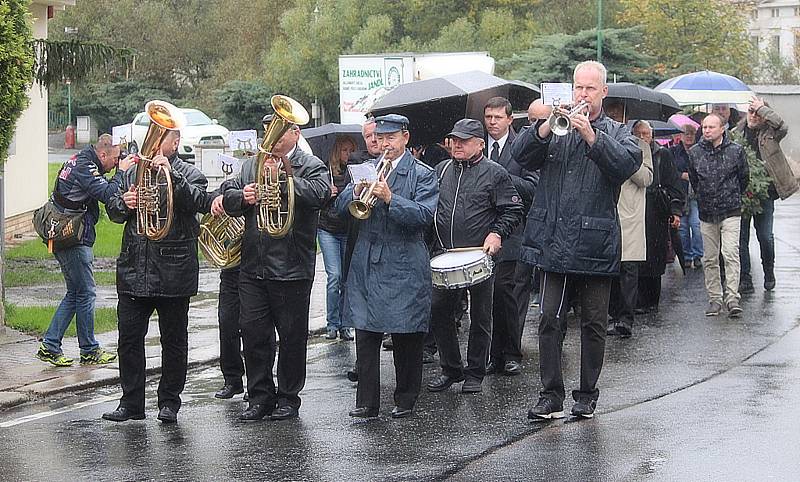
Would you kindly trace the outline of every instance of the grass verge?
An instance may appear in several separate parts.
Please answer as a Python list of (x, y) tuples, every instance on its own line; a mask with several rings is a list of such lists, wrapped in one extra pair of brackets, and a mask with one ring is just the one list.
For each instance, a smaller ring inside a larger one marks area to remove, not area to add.
[[(36, 336), (40, 337), (44, 335), (56, 310), (57, 306), (18, 306), (11, 304), (6, 304), (6, 325), (17, 330)], [(102, 333), (115, 330), (117, 329), (117, 316), (115, 308), (96, 308), (95, 313), (95, 333)], [(71, 322), (65, 335), (71, 337), (76, 336), (76, 326), (74, 322)]]
[[(63, 282), (63, 276), (61, 272), (57, 267), (53, 270), (42, 266), (31, 266), (19, 267), (5, 270), (5, 286), (9, 287), (32, 286), (46, 284), (53, 284)], [(96, 285), (114, 285), (116, 281), (114, 271), (94, 271), (94, 276)]]

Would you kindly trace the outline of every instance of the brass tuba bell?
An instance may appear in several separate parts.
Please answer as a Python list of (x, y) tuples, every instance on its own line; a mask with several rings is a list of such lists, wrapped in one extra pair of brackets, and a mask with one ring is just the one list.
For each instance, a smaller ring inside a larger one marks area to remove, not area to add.
[[(289, 96), (275, 95), (270, 99), (275, 114), (270, 122), (265, 125), (265, 134), (256, 161), (256, 196), (258, 229), (273, 238), (278, 239), (285, 237), (292, 228), (294, 216), (294, 186), (291, 163), (287, 158), (277, 172), (265, 169), (264, 164), (265, 159), (273, 157), (272, 150), (277, 142), (292, 125), (303, 125), (309, 122), (309, 114), (303, 106)], [(281, 185), (285, 185), (286, 199), (282, 195)]]
[(183, 112), (173, 105), (164, 101), (155, 100), (147, 103), (144, 110), (151, 121), (140, 150), (135, 184), (137, 193), (137, 233), (155, 241), (162, 239), (167, 235), (172, 223), (174, 210), (173, 203), (172, 182), (169, 170), (161, 166), (155, 167), (152, 160), (160, 151), (161, 145), (169, 132), (175, 130), (179, 130), (186, 125), (186, 121)]

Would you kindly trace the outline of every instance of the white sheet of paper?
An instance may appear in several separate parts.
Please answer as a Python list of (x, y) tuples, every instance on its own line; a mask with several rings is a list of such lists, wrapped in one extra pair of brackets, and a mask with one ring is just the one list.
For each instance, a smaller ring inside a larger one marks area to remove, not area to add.
[(241, 150), (256, 151), (258, 147), (257, 142), (257, 135), (256, 130), (243, 130), (241, 131), (230, 131), (229, 136), (229, 147), (234, 150)]
[(222, 174), (223, 176), (228, 177), (238, 175), (243, 161), (241, 159), (228, 155), (219, 152), (218, 156), (216, 166)]
[(554, 101), (558, 100), (561, 105), (567, 105), (572, 104), (573, 94), (572, 83), (542, 83), (540, 88), (541, 92), (542, 100), (544, 104), (550, 106), (554, 105)]
[(127, 144), (132, 140), (131, 135), (131, 124), (123, 124), (125, 125), (115, 126), (112, 129), (112, 145), (116, 145)]
[(369, 162), (359, 164), (349, 165), (348, 168), (351, 178), (355, 183), (364, 181), (370, 183), (377, 180), (377, 171), (375, 165)]

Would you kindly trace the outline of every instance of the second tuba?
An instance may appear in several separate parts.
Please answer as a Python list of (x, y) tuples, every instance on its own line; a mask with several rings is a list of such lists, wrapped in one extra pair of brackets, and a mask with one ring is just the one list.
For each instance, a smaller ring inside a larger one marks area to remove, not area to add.
[[(285, 237), (292, 228), (294, 217), (294, 186), (291, 163), (287, 158), (278, 172), (272, 172), (264, 168), (264, 162), (268, 157), (273, 157), (272, 150), (280, 138), (294, 125), (303, 125), (308, 123), (310, 116), (304, 107), (292, 98), (280, 95), (274, 95), (270, 100), (275, 114), (270, 122), (264, 125), (265, 130), (264, 137), (256, 161), (256, 200), (258, 229), (273, 238), (278, 239)], [(285, 186), (286, 196), (284, 200), (282, 186)]]
[(146, 103), (145, 112), (151, 121), (140, 150), (135, 183), (137, 194), (137, 233), (155, 241), (162, 239), (167, 235), (172, 223), (174, 211), (173, 203), (172, 182), (170, 171), (162, 166), (153, 166), (153, 159), (160, 151), (161, 145), (169, 132), (175, 130), (179, 130), (185, 126), (186, 122), (183, 112), (173, 105), (164, 101), (154, 100)]

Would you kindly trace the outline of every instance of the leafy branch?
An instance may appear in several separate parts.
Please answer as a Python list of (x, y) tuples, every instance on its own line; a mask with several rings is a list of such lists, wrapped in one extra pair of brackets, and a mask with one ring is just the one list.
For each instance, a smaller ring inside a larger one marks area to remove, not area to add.
[(97, 69), (108, 71), (117, 67), (127, 68), (133, 61), (135, 53), (132, 49), (122, 48), (117, 48), (97, 42), (85, 42), (76, 40), (60, 41), (38, 39), (32, 42), (35, 54), (34, 73), (35, 80), (45, 87), (67, 80), (78, 82), (87, 78)]

